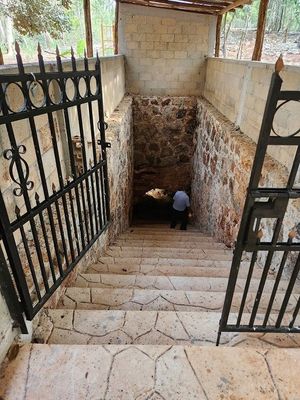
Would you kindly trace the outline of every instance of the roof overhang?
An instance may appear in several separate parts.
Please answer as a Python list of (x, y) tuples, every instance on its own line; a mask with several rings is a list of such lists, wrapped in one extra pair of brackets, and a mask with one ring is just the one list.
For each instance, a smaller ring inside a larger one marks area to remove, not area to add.
[(134, 4), (143, 6), (174, 10), (196, 13), (202, 14), (215, 15), (221, 15), (226, 13), (230, 11), (233, 11), (237, 8), (241, 8), (245, 5), (252, 3), (252, 0), (116, 0), (121, 3)]

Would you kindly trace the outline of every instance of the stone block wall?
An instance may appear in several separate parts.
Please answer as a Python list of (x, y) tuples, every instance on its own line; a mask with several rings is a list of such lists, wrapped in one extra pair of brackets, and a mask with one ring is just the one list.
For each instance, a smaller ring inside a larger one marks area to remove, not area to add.
[[(211, 234), (218, 240), (231, 247), (236, 239), (242, 214), (254, 156), (256, 148), (255, 142), (236, 128), (233, 124), (204, 99), (198, 99), (198, 116), (197, 143), (193, 161), (192, 198), (192, 206), (196, 224), (203, 230)], [(267, 156), (261, 178), (261, 184), (267, 187), (282, 187), (287, 181), (287, 169), (272, 157)], [(280, 238), (286, 242), (290, 230), (298, 223), (299, 219), (300, 200), (292, 200), (290, 204), (283, 225)], [(274, 221), (267, 219), (262, 222), (264, 238), (268, 240), (272, 237)]]
[[(204, 97), (210, 102), (224, 115), (233, 123), (240, 127), (241, 131), (257, 142), (272, 74), (274, 71), (274, 65), (269, 63), (245, 61), (241, 61), (217, 58), (209, 58), (207, 62), (206, 79), (204, 93)], [(290, 102), (279, 110), (275, 116), (274, 125), (277, 132), (285, 136), (294, 132), (300, 128), (299, 121), (300, 107), (300, 103), (294, 102)], [(283, 80), (282, 90), (300, 90), (300, 67), (296, 66), (286, 66), (280, 74)], [(267, 149), (270, 155), (284, 165), (290, 165), (294, 150), (285, 146), (278, 146)]]
[(194, 147), (194, 137), (196, 125), (196, 98), (190, 97), (158, 97), (134, 96), (133, 107), (134, 135), (134, 199), (138, 198), (151, 189), (160, 188), (171, 192), (176, 190), (179, 185), (188, 185), (191, 181), (191, 163)]
[(205, 57), (212, 53), (214, 44), (216, 17), (162, 9), (121, 3), (119, 15), (119, 53), (126, 55), (126, 83), (127, 91), (134, 94), (165, 96), (163, 95), (178, 96), (198, 95), (202, 93), (205, 77)]

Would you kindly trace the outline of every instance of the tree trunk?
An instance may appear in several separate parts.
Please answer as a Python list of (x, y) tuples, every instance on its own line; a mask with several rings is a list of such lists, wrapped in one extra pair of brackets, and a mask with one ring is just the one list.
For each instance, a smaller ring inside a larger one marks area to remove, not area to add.
[(86, 41), (86, 45), (87, 57), (93, 57), (93, 43), (92, 32), (91, 13), (90, 0), (83, 0), (84, 8), (85, 27)]

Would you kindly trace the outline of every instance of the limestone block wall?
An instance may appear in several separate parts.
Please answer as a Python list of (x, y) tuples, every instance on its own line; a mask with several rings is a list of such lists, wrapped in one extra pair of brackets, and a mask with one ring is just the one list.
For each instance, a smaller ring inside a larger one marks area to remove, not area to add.
[[(270, 84), (271, 76), (274, 71), (274, 65), (269, 63), (233, 60), (217, 58), (209, 58), (207, 62), (206, 78), (204, 92), (204, 97), (232, 122), (236, 125), (247, 135), (256, 142), (258, 137), (268, 92)], [(300, 128), (299, 120), (300, 108), (300, 104), (296, 102), (290, 102), (277, 112), (274, 122), (274, 127), (278, 133), (285, 136), (296, 131)], [(294, 66), (286, 66), (280, 75), (283, 80), (283, 90), (300, 90), (300, 67)], [(292, 148), (283, 147), (269, 148), (269, 154), (284, 165), (290, 165), (294, 152)]]
[[(216, 239), (232, 246), (236, 239), (241, 218), (256, 146), (255, 142), (250, 138), (236, 129), (233, 124), (204, 99), (198, 99), (198, 116), (197, 143), (193, 161), (192, 198), (192, 206), (196, 223), (204, 230), (216, 237)], [(287, 180), (287, 169), (272, 157), (268, 156), (265, 163), (260, 183), (268, 187), (282, 187)], [(287, 241), (288, 233), (299, 220), (300, 200), (290, 201), (280, 236), (281, 240)], [(272, 236), (274, 221), (269, 219), (263, 221), (264, 238), (269, 240)]]
[(151, 189), (160, 188), (171, 192), (176, 190), (180, 185), (188, 185), (191, 181), (191, 163), (194, 146), (194, 137), (196, 125), (196, 98), (192, 97), (180, 97), (134, 96), (133, 107), (134, 135), (134, 197), (138, 198)]
[(205, 57), (212, 54), (214, 44), (216, 17), (162, 9), (121, 3), (119, 15), (119, 52), (126, 56), (126, 86), (128, 92), (135, 94), (165, 96), (163, 95), (179, 96), (198, 95), (202, 93), (205, 77)]

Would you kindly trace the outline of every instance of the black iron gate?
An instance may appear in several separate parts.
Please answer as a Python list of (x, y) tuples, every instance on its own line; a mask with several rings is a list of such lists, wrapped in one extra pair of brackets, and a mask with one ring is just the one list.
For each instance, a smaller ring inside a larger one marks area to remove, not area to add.
[[(288, 102), (300, 102), (300, 91), (282, 91), (281, 87), (283, 82), (278, 71), (273, 74), (254, 160), (239, 232), (235, 248), (219, 330), (217, 346), (222, 332), (288, 332), (293, 333), (300, 332), (298, 317), (300, 306), (300, 297), (295, 285), (300, 271), (300, 244), (297, 240), (300, 220), (294, 220), (294, 226), (289, 219), (287, 223), (285, 218), (290, 210), (291, 202), (298, 202), (293, 206), (298, 208), (300, 217), (299, 201), (300, 197), (300, 188), (295, 183), (297, 177), (299, 181), (300, 147), (300, 129), (285, 136), (281, 135), (275, 128), (274, 119), (277, 112), (282, 110)], [(269, 146), (285, 146), (285, 148), (294, 149), (294, 157), (291, 156), (291, 165), (288, 169), (288, 179), (282, 187), (270, 187), (261, 181), (261, 176), (267, 157), (267, 150)], [(239, 274), (242, 267), (242, 259), (245, 252), (251, 253), (251, 257), (246, 280), (241, 294), (236, 292)], [(263, 267), (254, 290), (254, 298), (248, 293), (254, 282), (253, 273), (256, 267), (256, 262), (259, 257), (263, 262)], [(275, 279), (268, 279), (270, 272), (276, 262), (278, 267), (274, 271)], [(263, 220), (268, 227), (269, 234), (265, 235), (262, 229)], [(266, 292), (266, 285), (269, 285), (270, 291)], [(233, 311), (233, 300), (235, 300), (235, 308)]]
[(6, 75), (0, 74), (0, 120), (2, 156), (1, 164), (2, 178), (6, 176), (1, 185), (0, 200), (0, 274), (1, 288), (7, 300), (12, 315), (24, 333), (26, 328), (23, 318), (23, 312), (31, 320), (104, 230), (109, 221), (109, 201), (106, 154), (106, 148), (110, 146), (105, 139), (106, 124), (104, 120), (100, 62), (97, 54), (95, 68), (89, 68), (89, 60), (85, 57), (80, 71), (71, 48), (71, 61), (63, 65), (57, 48), (56, 65), (45, 65), (40, 46), (38, 46), (38, 67), (33, 66), (34, 72), (25, 71), (18, 44), (16, 44), (18, 74)]

